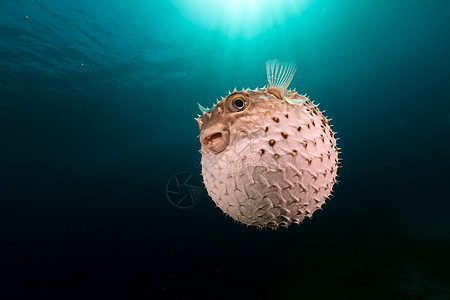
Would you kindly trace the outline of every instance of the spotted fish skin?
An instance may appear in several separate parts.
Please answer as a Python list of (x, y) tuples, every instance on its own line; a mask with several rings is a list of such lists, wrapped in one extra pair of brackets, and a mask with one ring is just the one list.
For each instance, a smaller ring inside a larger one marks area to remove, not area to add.
[[(205, 111), (199, 120), (202, 160), (202, 173), (207, 191), (213, 200), (220, 209), (235, 220), (248, 225), (263, 228), (277, 228), (281, 226), (287, 227), (292, 224), (298, 224), (320, 209), (330, 195), (336, 180), (339, 161), (335, 135), (326, 116), (308, 98), (293, 91), (269, 87), (251, 90), (234, 91), (220, 101), (212, 109)], [(230, 104), (231, 100), (239, 108), (244, 101), (246, 107), (236, 111)]]

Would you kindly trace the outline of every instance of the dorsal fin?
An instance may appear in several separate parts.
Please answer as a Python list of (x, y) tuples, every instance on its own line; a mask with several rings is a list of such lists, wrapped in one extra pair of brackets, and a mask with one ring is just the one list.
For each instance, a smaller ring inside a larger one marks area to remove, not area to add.
[(288, 87), (292, 80), (294, 76), (296, 71), (296, 67), (295, 63), (289, 62), (282, 62), (278, 60), (270, 60), (266, 62), (267, 77), (269, 84), (268, 88), (275, 87), (280, 89), (283, 94)]

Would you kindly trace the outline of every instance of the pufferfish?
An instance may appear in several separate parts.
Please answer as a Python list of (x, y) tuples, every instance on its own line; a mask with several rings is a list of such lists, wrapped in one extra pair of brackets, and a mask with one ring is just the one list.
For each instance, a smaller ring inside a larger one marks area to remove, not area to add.
[(203, 114), (196, 119), (200, 130), (202, 176), (208, 193), (219, 208), (235, 220), (250, 226), (275, 229), (281, 226), (287, 227), (293, 223), (298, 224), (309, 217), (325, 203), (331, 193), (336, 180), (339, 163), (339, 149), (336, 144), (335, 134), (330, 127), (329, 121), (314, 103), (305, 95), (300, 95), (294, 90), (287, 89), (296, 71), (295, 64), (274, 60), (266, 62), (267, 77), (269, 84), (263, 88), (235, 90), (216, 103), (210, 110), (198, 105)]

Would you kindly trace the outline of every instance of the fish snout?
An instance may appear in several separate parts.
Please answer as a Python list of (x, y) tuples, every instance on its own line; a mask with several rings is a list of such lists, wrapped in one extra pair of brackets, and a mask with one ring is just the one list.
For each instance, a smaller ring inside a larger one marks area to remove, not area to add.
[(213, 152), (213, 153), (217, 154), (223, 151), (229, 145), (230, 139), (230, 135), (227, 126), (221, 124), (217, 124), (219, 125), (208, 128), (201, 132), (200, 139), (202, 146), (207, 148)]

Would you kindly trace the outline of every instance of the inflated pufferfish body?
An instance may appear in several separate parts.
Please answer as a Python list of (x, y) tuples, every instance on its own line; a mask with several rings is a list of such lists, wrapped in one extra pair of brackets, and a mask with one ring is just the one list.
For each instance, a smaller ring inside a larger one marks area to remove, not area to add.
[(209, 110), (199, 106), (203, 114), (197, 119), (200, 131), (202, 173), (207, 191), (218, 207), (234, 219), (248, 225), (275, 228), (301, 222), (305, 217), (309, 217), (324, 204), (329, 195), (336, 180), (338, 164), (338, 150), (333, 132), (326, 117), (307, 97), (287, 88), (293, 77), (296, 69), (294, 64), (281, 64), (277, 61), (270, 61), (266, 63), (269, 87), (237, 91), (235, 90)]

